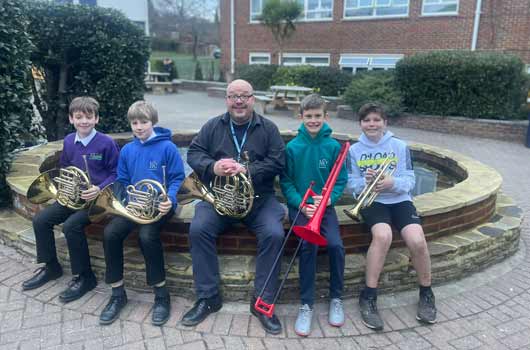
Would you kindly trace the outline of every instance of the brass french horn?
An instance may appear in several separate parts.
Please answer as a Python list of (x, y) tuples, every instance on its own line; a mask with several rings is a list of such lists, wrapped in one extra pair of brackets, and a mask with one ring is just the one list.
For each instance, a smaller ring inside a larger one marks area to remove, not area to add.
[(182, 184), (177, 197), (180, 204), (184, 205), (190, 203), (196, 199), (202, 200), (212, 204), (218, 214), (238, 219), (244, 218), (249, 213), (252, 208), (253, 202), (255, 196), (248, 165), (248, 153), (244, 152), (248, 176), (242, 173), (231, 176), (215, 176), (210, 185), (211, 191), (201, 182), (195, 173), (191, 173)]
[(164, 180), (162, 184), (155, 180), (145, 179), (139, 181), (133, 185), (128, 185), (126, 189), (127, 199), (127, 204), (123, 204), (121, 200), (116, 197), (113, 191), (113, 185), (109, 185), (103, 189), (89, 210), (89, 218), (91, 222), (99, 222), (106, 216), (110, 214), (124, 217), (138, 224), (148, 224), (153, 223), (161, 219), (164, 214), (159, 211), (158, 205), (167, 200), (167, 194), (165, 186), (165, 166), (162, 166)]
[(59, 169), (53, 169), (43, 173), (35, 179), (28, 189), (26, 196), (29, 202), (35, 204), (41, 204), (55, 198), (59, 204), (74, 210), (80, 210), (88, 207), (92, 203), (81, 198), (81, 192), (91, 187), (91, 182), (88, 170), (86, 155), (82, 155), (85, 163), (86, 172), (74, 166), (70, 166)]

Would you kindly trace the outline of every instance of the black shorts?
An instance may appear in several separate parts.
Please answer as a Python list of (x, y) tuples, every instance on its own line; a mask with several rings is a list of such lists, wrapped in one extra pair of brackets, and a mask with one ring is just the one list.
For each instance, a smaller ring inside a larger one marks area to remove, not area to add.
[(400, 232), (406, 226), (410, 224), (421, 224), (421, 222), (415, 207), (411, 201), (404, 201), (393, 204), (383, 204), (378, 202), (374, 202), (368, 207), (361, 210), (360, 212), (366, 225), (367, 225), (370, 230), (375, 224), (382, 223), (386, 223), (393, 226)]

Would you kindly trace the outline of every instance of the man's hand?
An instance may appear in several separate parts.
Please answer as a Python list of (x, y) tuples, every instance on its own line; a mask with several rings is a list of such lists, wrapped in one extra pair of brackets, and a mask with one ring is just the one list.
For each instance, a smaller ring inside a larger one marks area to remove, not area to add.
[(164, 215), (172, 208), (172, 202), (168, 197), (164, 202), (160, 202), (158, 206), (158, 210)]
[(101, 191), (99, 187), (94, 185), (93, 185), (89, 188), (81, 192), (81, 198), (87, 201), (90, 201), (96, 198), (100, 192)]
[[(322, 195), (314, 195), (312, 197), (314, 201), (315, 206), (317, 207), (319, 206), (321, 201), (323, 197)], [(331, 204), (331, 198), (329, 198), (327, 203), (326, 206), (330, 206)]]
[(244, 166), (233, 159), (228, 159), (224, 158), (214, 163), (214, 173), (219, 176), (230, 176), (235, 175), (239, 173), (246, 173), (246, 169)]
[(314, 214), (316, 210), (317, 207), (313, 204), (308, 204), (304, 206), (301, 211), (306, 217), (310, 219)]

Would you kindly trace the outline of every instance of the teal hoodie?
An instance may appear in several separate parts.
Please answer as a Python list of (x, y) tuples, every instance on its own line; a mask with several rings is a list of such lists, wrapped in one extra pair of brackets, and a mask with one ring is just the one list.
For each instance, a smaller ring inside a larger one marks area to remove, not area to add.
[[(303, 124), (301, 125), (297, 136), (286, 145), (286, 168), (280, 179), (280, 183), (283, 194), (286, 198), (288, 206), (292, 208), (298, 208), (305, 193), (311, 181), (315, 182), (313, 189), (315, 193), (320, 194), (340, 151), (341, 147), (340, 143), (331, 137), (332, 129), (325, 122), (317, 136), (313, 139)], [(332, 191), (331, 198), (332, 206), (340, 198), (347, 183), (348, 179), (346, 166), (344, 163)], [(312, 204), (312, 198), (308, 201)]]

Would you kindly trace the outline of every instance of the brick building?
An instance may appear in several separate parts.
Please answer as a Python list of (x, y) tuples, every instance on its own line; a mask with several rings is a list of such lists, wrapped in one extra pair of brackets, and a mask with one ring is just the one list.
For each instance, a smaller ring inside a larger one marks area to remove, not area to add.
[[(530, 0), (296, 0), (303, 4), (304, 11), (296, 26), (296, 32), (285, 46), (283, 60), (285, 65), (307, 64), (339, 67), (344, 70), (351, 71), (392, 68), (401, 57), (419, 52), (456, 49), (507, 52), (519, 55), (526, 64), (530, 65)], [(235, 64), (244, 63), (256, 64), (263, 63), (279, 64), (277, 47), (268, 28), (261, 24), (257, 19), (266, 0), (220, 0), (220, 30), (222, 57), (221, 64), (225, 71), (232, 72)]]

